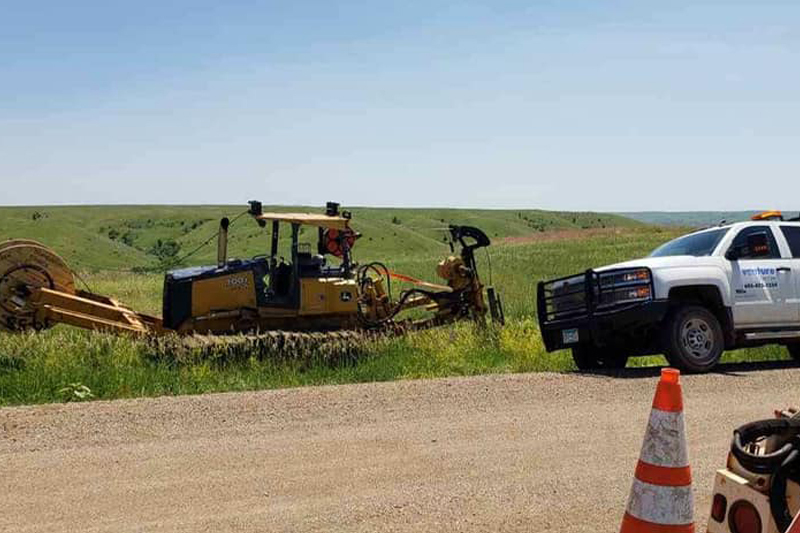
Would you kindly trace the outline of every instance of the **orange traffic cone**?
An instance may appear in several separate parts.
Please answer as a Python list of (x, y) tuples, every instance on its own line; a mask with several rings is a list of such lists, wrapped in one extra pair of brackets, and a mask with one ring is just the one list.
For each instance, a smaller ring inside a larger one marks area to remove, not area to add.
[(674, 369), (663, 369), (657, 388), (650, 417), (625, 514), (621, 526), (620, 533), (694, 533), (692, 482), (686, 442), (681, 386), (679, 382), (680, 372)]

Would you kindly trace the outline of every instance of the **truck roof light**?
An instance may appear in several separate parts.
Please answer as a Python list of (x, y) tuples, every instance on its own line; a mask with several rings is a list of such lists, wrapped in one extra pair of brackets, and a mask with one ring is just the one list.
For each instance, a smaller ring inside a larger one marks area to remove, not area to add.
[(777, 210), (772, 210), (770, 211), (765, 211), (752, 216), (750, 220), (756, 221), (783, 220), (783, 216), (781, 211)]

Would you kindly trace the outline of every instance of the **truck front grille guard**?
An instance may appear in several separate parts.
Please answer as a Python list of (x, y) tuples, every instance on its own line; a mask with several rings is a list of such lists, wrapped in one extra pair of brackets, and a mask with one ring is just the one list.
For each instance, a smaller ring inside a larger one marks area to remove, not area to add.
[[(601, 313), (620, 310), (638, 305), (643, 302), (612, 304), (602, 304), (604, 294), (623, 288), (649, 287), (652, 300), (654, 293), (654, 288), (652, 272), (649, 268), (622, 268), (603, 271), (602, 274), (612, 276), (616, 273), (634, 270), (646, 270), (648, 274), (648, 280), (626, 282), (622, 284), (613, 284), (603, 287), (600, 282), (600, 273), (592, 269), (587, 270), (583, 276), (573, 275), (538, 283), (537, 290), (537, 310), (541, 324), (573, 318), (589, 318)], [(557, 292), (556, 285), (561, 284), (559, 289), (563, 289), (565, 281), (582, 279), (581, 283), (576, 285), (575, 289)], [(557, 305), (558, 300), (563, 300), (569, 298), (576, 300), (575, 305), (565, 307)]]

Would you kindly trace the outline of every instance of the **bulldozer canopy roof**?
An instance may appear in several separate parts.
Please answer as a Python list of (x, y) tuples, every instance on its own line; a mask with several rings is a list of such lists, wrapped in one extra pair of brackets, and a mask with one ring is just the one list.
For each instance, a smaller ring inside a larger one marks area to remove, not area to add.
[(258, 220), (274, 221), (313, 226), (343, 230), (348, 228), (349, 219), (339, 216), (331, 216), (319, 214), (299, 213), (263, 213), (254, 217)]

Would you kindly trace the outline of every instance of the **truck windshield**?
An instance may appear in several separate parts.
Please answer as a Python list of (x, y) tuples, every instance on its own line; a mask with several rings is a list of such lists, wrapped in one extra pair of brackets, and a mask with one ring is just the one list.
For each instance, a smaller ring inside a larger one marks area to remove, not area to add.
[(654, 250), (649, 256), (653, 257), (679, 256), (684, 255), (700, 257), (711, 255), (723, 237), (729, 231), (729, 227), (717, 230), (707, 231), (700, 233), (691, 234), (674, 240), (667, 243)]

